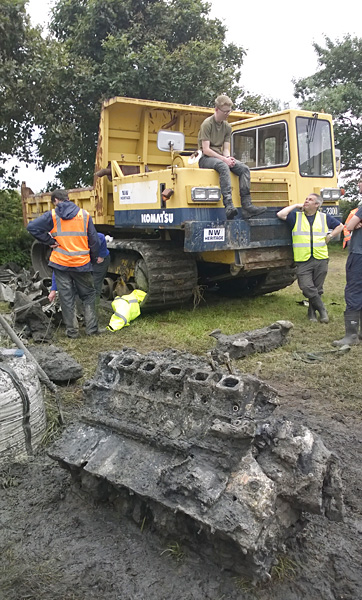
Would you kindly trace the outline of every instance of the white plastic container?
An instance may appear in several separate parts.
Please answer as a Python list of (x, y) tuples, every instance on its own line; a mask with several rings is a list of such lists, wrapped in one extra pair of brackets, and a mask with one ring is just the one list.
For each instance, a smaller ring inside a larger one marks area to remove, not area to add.
[(37, 372), (36, 366), (24, 357), (16, 357), (7, 356), (0, 363), (0, 467), (10, 462), (21, 461), (32, 455), (39, 445), (46, 429), (46, 418), (43, 394)]

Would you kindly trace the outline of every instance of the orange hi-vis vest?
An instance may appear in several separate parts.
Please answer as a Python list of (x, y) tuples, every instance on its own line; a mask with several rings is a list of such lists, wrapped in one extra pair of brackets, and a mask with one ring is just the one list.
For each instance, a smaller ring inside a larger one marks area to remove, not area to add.
[(347, 230), (346, 226), (351, 219), (355, 214), (357, 211), (359, 207), (355, 208), (356, 209), (351, 210), (345, 222), (343, 232), (344, 236), (343, 243), (343, 248), (345, 248), (350, 240), (352, 235), (352, 231)]
[(58, 242), (59, 246), (53, 249), (49, 260), (53, 263), (68, 267), (79, 267), (88, 264), (90, 260), (90, 251), (88, 243), (88, 233), (89, 213), (83, 209), (80, 208), (76, 216), (68, 220), (60, 218), (56, 213), (55, 208), (52, 210), (53, 228), (50, 233), (54, 239)]

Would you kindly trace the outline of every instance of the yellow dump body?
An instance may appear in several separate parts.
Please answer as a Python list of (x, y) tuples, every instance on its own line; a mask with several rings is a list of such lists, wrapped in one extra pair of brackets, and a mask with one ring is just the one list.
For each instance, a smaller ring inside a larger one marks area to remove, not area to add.
[[(101, 113), (95, 167), (95, 172), (107, 167), (111, 161), (116, 161), (124, 174), (152, 172), (166, 169), (170, 164), (170, 155), (157, 149), (157, 134), (160, 129), (184, 132), (185, 138), (185, 150), (196, 150), (198, 133), (202, 121), (213, 113), (213, 109), (209, 108), (117, 97), (104, 102)], [(107, 177), (95, 178), (93, 187), (69, 190), (69, 198), (77, 204), (88, 211), (97, 225), (114, 226), (114, 205), (112, 184)], [(26, 223), (50, 208), (50, 194), (29, 194), (24, 187), (23, 195), (26, 199), (24, 219)], [(229, 117), (229, 123), (254, 116), (253, 114), (234, 110)]]

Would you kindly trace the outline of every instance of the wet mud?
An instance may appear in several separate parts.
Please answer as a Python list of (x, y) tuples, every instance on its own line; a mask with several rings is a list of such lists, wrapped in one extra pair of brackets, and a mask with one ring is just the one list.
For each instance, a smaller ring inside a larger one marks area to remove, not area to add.
[(323, 515), (304, 514), (305, 526), (287, 541), (277, 557), (270, 582), (253, 586), (248, 579), (225, 569), (216, 568), (214, 563), (201, 557), (196, 549), (185, 548), (169, 533), (167, 537), (122, 515), (113, 502), (96, 502), (73, 484), (69, 473), (59, 467), (43, 450), (27, 463), (10, 465), (1, 470), (0, 513), (1, 522), (0, 545), (2, 560), (0, 575), (0, 598), (7, 600), (87, 600), (103, 598), (109, 600), (200, 600), (258, 599), (262, 600), (360, 600), (362, 596), (362, 511), (361, 507), (362, 469), (362, 416), (350, 410), (337, 410), (315, 392), (306, 399), (289, 385), (284, 389), (279, 387), (280, 403), (274, 414), (306, 427), (321, 437), (327, 448), (338, 454), (341, 463), (344, 492), (345, 516), (343, 522), (328, 521)]

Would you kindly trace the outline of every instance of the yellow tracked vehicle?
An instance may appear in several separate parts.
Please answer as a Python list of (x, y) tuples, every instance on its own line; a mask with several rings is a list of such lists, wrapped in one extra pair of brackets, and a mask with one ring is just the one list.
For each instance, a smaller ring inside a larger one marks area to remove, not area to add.
[[(337, 182), (336, 163), (331, 115), (291, 109), (263, 116), (237, 111), (231, 112), (228, 120), (232, 127), (231, 153), (251, 168), (251, 193), (254, 204), (266, 206), (268, 210), (260, 217), (246, 221), (241, 218), (238, 178), (231, 173), (233, 203), (239, 210), (239, 218), (227, 222), (221, 197), (218, 174), (213, 170), (199, 169), (196, 155), (198, 131), (203, 120), (214, 112), (209, 108), (127, 98), (115, 97), (105, 102), (102, 107), (95, 167), (95, 173), (103, 169), (104, 176), (95, 176), (93, 187), (69, 190), (69, 199), (90, 213), (98, 230), (114, 238), (108, 245), (111, 255), (111, 262), (105, 288), (110, 298), (135, 287), (148, 291), (143, 309), (158, 309), (178, 306), (191, 298), (198, 284), (217, 285), (226, 293), (241, 294), (261, 294), (280, 289), (292, 283), (294, 276), (290, 231), (275, 215), (282, 206), (302, 202), (310, 192), (320, 193), (324, 199), (323, 210), (336, 216), (340, 194)], [(50, 194), (34, 194), (23, 184), (22, 193), (25, 224), (51, 208)], [(43, 277), (49, 275), (47, 249), (36, 241), (32, 253), (33, 264)]]

